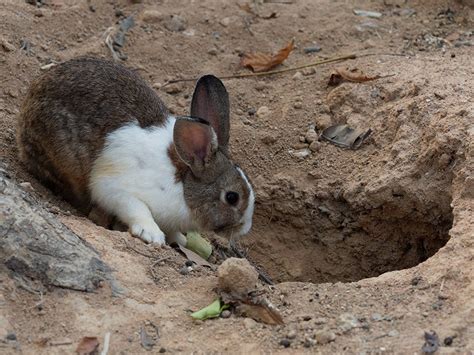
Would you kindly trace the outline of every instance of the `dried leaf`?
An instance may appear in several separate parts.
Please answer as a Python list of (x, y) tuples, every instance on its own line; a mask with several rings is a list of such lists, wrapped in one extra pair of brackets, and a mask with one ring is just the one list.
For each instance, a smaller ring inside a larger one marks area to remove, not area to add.
[(260, 72), (267, 71), (276, 66), (282, 63), (289, 55), (294, 48), (294, 41), (292, 40), (288, 45), (278, 51), (275, 55), (271, 55), (257, 52), (258, 53), (248, 53), (244, 54), (241, 60), (240, 65), (251, 69), (255, 72)]
[(270, 304), (247, 304), (241, 303), (237, 308), (241, 315), (244, 315), (253, 319), (260, 322), (272, 325), (278, 325), (285, 324), (281, 316), (275, 308)]
[(345, 81), (355, 82), (359, 83), (364, 82), (375, 80), (382, 77), (378, 75), (374, 76), (370, 76), (366, 75), (362, 70), (356, 69), (349, 70), (345, 68), (337, 68), (331, 73), (328, 85), (331, 86), (336, 86), (340, 84)]
[(229, 305), (223, 304), (222, 305), (220, 299), (216, 299), (214, 302), (198, 311), (195, 312), (191, 314), (191, 318), (192, 317), (199, 320), (203, 320), (211, 318), (215, 318), (219, 317), (223, 310), (229, 308)]
[(192, 261), (198, 265), (206, 266), (211, 268), (212, 270), (214, 267), (214, 266), (208, 262), (199, 255), (192, 251), (186, 248), (181, 245), (178, 245), (179, 249), (186, 255), (187, 259)]
[(75, 352), (79, 355), (94, 355), (98, 353), (99, 342), (97, 337), (84, 337), (80, 342)]

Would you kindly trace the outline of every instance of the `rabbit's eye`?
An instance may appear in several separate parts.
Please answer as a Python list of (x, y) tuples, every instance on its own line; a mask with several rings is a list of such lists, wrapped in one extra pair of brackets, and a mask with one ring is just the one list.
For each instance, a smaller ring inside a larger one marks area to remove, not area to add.
[(225, 201), (226, 199), (227, 203), (233, 206), (234, 206), (238, 203), (239, 199), (239, 194), (236, 192), (231, 191), (227, 192), (225, 196)]

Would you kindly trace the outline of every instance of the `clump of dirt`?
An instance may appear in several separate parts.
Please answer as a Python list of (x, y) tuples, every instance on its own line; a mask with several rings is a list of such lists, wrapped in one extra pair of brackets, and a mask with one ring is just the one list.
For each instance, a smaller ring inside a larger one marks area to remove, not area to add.
[[(97, 337), (103, 350), (105, 334), (110, 333), (110, 353), (145, 353), (149, 347), (158, 352), (296, 352), (417, 352), (423, 347), (425, 331), (436, 330), (443, 351), (468, 352), (474, 350), (472, 243), (474, 228), (473, 103), (474, 89), (472, 75), (473, 10), (466, 1), (386, 1), (382, 4), (366, 0), (349, 2), (319, 1), (252, 2), (250, 8), (236, 2), (206, 1), (55, 1), (5, 2), (0, 9), (0, 155), (11, 177), (27, 186), (37, 201), (56, 214), (59, 220), (95, 248), (125, 291), (117, 298), (107, 283), (94, 294), (54, 288), (39, 293), (28, 280), (18, 280), (0, 265), (0, 346), (5, 353), (61, 354), (74, 352), (83, 336)], [(119, 51), (128, 58), (124, 63), (148, 80), (175, 114), (188, 114), (193, 86), (186, 82), (163, 86), (169, 79), (196, 77), (207, 72), (222, 76), (239, 71), (240, 54), (254, 52), (275, 53), (293, 38), (296, 47), (281, 67), (290, 67), (354, 51), (359, 59), (276, 75), (224, 80), (231, 97), (231, 150), (236, 161), (246, 170), (255, 187), (257, 202), (253, 231), (240, 242), (249, 256), (277, 282), (274, 286), (259, 286), (282, 314), (285, 325), (269, 326), (235, 316), (197, 323), (188, 315), (214, 301), (218, 284), (216, 272), (206, 267), (186, 266), (184, 257), (173, 249), (148, 246), (122, 232), (105, 230), (75, 213), (69, 206), (38, 183), (18, 162), (15, 141), (15, 118), (30, 82), (50, 65), (81, 55), (113, 58), (105, 40), (117, 32), (119, 22), (131, 15), (136, 19)], [(347, 150), (316, 139), (325, 127), (341, 123), (374, 131), (358, 150)], [(380, 79), (364, 83), (345, 82), (335, 87), (327, 85), (335, 66), (358, 69), (370, 76), (381, 75)], [(153, 345), (144, 344), (142, 328), (154, 330)], [(374, 10), (376, 17), (358, 16), (353, 10)]]

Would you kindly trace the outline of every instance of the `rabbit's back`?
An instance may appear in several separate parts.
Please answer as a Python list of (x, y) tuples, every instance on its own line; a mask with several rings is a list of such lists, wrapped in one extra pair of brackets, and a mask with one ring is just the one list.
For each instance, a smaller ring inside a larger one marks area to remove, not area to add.
[(92, 58), (80, 58), (63, 63), (47, 72), (32, 84), (20, 113), (17, 130), (17, 138), (21, 159), (31, 171), (51, 187), (61, 193), (79, 208), (87, 208), (89, 202), (88, 181), (93, 162), (98, 156), (103, 147), (106, 135), (129, 123), (138, 123), (142, 127), (163, 124), (168, 114), (166, 107), (149, 85), (134, 72), (120, 65), (104, 60)]

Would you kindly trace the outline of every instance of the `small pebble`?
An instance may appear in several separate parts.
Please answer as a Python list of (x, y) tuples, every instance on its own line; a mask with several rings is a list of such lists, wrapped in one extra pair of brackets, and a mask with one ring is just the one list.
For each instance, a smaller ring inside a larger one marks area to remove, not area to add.
[(328, 330), (320, 330), (315, 333), (315, 337), (316, 339), (319, 344), (326, 344), (335, 340), (336, 338), (336, 334)]
[(306, 142), (310, 143), (310, 144), (318, 139), (318, 135), (315, 131), (314, 129), (310, 129), (306, 132), (305, 137)]
[(312, 319), (312, 317), (310, 316), (304, 316), (303, 319), (303, 321), (308, 321)]
[(183, 266), (179, 271), (179, 272), (181, 275), (185, 275), (189, 274), (189, 272), (193, 269), (189, 270), (191, 268), (187, 266)]
[(231, 314), (231, 311), (227, 310), (226, 310), (222, 311), (222, 312), (220, 316), (222, 318), (230, 318)]
[(166, 352), (166, 348), (162, 347), (159, 349), (159, 353), (165, 353)]
[(187, 22), (186, 19), (178, 15), (171, 15), (165, 22), (164, 24), (165, 28), (173, 32), (180, 32), (185, 30), (187, 26)]
[(382, 320), (384, 318), (380, 315), (382, 314), (377, 313), (373, 313), (371, 316), (371, 318), (372, 320), (377, 322)]
[(228, 27), (232, 21), (232, 18), (228, 17), (226, 17), (222, 19), (219, 23), (224, 27)]
[(245, 318), (243, 321), (245, 328), (249, 329), (254, 329), (256, 327), (257, 323), (256, 321), (251, 318)]
[(163, 14), (159, 11), (155, 10), (145, 10), (142, 15), (142, 19), (144, 22), (151, 23), (155, 23), (160, 21), (164, 18)]
[(397, 337), (399, 334), (400, 333), (396, 330), (391, 330), (388, 334), (389, 337)]
[(14, 333), (8, 333), (6, 337), (7, 340), (11, 340), (12, 341), (17, 340), (16, 334)]
[(164, 91), (169, 94), (176, 94), (181, 92), (182, 91), (182, 87), (179, 85), (175, 84), (171, 84), (164, 87)]
[(303, 78), (303, 74), (301, 72), (297, 71), (293, 76), (292, 79), (295, 80), (299, 80)]
[(443, 342), (445, 346), (451, 346), (453, 342), (454, 338), (454, 336), (449, 336), (445, 338)]
[(190, 260), (186, 260), (185, 262), (185, 266), (190, 267), (194, 265), (194, 262)]
[(307, 54), (319, 52), (321, 51), (321, 47), (317, 45), (315, 45), (313, 46), (307, 47), (303, 49), (305, 51), (303, 52)]
[(124, 16), (124, 14), (122, 10), (120, 9), (116, 9), (115, 11), (115, 15), (116, 17), (120, 17)]
[(256, 109), (254, 108), (249, 108), (247, 112), (249, 116), (252, 116), (256, 114)]
[(306, 348), (309, 348), (315, 345), (316, 345), (317, 341), (311, 338), (305, 338), (304, 344), (302, 345)]
[(314, 323), (317, 325), (319, 325), (326, 324), (328, 320), (325, 318), (322, 317), (314, 319)]
[(261, 106), (256, 112), (256, 116), (259, 118), (263, 118), (267, 117), (270, 113), (270, 109), (266, 106)]
[(302, 106), (302, 102), (298, 101), (294, 103), (293, 106), (295, 109), (302, 109), (303, 105)]
[(297, 334), (295, 330), (290, 330), (287, 335), (287, 339), (295, 339)]
[(279, 344), (286, 348), (287, 348), (291, 345), (291, 341), (289, 339), (285, 338), (284, 338), (280, 340)]
[(91, 12), (96, 12), (96, 8), (92, 5), (91, 6), (90, 4), (89, 9)]
[(316, 73), (316, 69), (313, 67), (309, 67), (311, 68), (304, 68), (302, 72), (304, 76), (307, 76), (312, 75)]
[(210, 48), (212, 49), (208, 50), (208, 54), (214, 56), (216, 56), (218, 54), (218, 50), (215, 48)]
[(15, 50), (15, 46), (7, 41), (8, 40), (2, 39), (1, 42), (1, 46), (6, 52), (10, 52)]
[(313, 152), (317, 152), (320, 151), (321, 147), (322, 144), (318, 141), (316, 141), (318, 140), (314, 141), (309, 145), (309, 149)]

